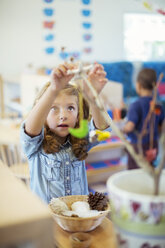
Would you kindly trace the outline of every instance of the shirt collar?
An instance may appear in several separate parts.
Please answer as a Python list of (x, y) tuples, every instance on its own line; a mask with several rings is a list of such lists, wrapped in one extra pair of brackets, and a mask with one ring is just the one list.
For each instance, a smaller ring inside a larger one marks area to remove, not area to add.
[(71, 137), (67, 137), (67, 139), (65, 143), (60, 145), (60, 148), (65, 148), (71, 145), (70, 138)]

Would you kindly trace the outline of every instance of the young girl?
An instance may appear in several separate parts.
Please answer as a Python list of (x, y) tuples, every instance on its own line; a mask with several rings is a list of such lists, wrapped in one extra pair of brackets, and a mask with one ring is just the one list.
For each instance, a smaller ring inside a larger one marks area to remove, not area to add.
[[(67, 75), (68, 70), (75, 68), (75, 65), (66, 63), (54, 69), (52, 73), (50, 82), (44, 87), (36, 101), (35, 105), (25, 121), (22, 125), (21, 130), (21, 140), (24, 151), (28, 158), (30, 170), (31, 186), (32, 191), (36, 193), (39, 197), (47, 203), (49, 203), (52, 197), (60, 197), (66, 195), (75, 195), (88, 194), (88, 186), (84, 159), (87, 157), (87, 153), (92, 146), (97, 145), (88, 142), (88, 138), (79, 139), (74, 137), (69, 134), (68, 128), (79, 128), (79, 109), (78, 105), (79, 99), (79, 93), (77, 89), (69, 84), (69, 82), (74, 75)], [(88, 73), (88, 78), (99, 94), (107, 81), (105, 77), (106, 73), (101, 65), (95, 64), (93, 69)], [(90, 112), (93, 118), (89, 124), (89, 130), (99, 129), (103, 129), (107, 128), (107, 124), (103, 119), (99, 110), (92, 100), (90, 106)], [(87, 102), (83, 99), (83, 109), (84, 119), (89, 119), (89, 107)], [(87, 86), (83, 88), (88, 98), (92, 98)]]

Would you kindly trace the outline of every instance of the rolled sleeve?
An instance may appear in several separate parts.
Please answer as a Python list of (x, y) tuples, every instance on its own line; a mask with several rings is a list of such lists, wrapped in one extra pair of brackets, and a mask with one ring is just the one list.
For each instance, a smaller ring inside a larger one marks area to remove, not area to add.
[(20, 133), (21, 145), (24, 152), (29, 159), (30, 159), (30, 158), (33, 154), (39, 150), (39, 148), (41, 145), (43, 141), (44, 137), (44, 128), (42, 128), (42, 130), (40, 134), (34, 137), (30, 137), (27, 133), (26, 135), (25, 129), (25, 125), (26, 121), (24, 122), (23, 122), (21, 126)]
[[(96, 130), (97, 128), (95, 126), (93, 118), (92, 118), (90, 122), (89, 123), (89, 132), (93, 130)], [(110, 132), (112, 130), (110, 126), (108, 127), (103, 131), (109, 131)]]
[[(94, 124), (93, 117), (89, 123), (89, 133), (94, 130), (98, 130), (97, 129)], [(89, 142), (88, 147), (88, 151), (93, 147), (99, 144), (101, 142), (97, 141), (95, 142), (91, 142), (93, 143)], [(104, 130), (105, 131), (111, 132), (113, 130), (109, 127)], [(89, 140), (89, 137), (88, 138)]]

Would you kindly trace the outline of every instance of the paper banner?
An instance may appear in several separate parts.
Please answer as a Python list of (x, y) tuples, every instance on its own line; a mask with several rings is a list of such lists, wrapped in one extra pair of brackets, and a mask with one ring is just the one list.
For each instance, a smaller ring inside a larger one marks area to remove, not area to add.
[(48, 34), (46, 35), (45, 36), (45, 40), (48, 41), (53, 41), (55, 36), (52, 34)]
[(53, 16), (54, 12), (55, 11), (51, 8), (45, 8), (44, 7), (43, 12), (45, 15), (46, 16)]
[(91, 0), (82, 0), (82, 3), (86, 5), (90, 4), (91, 2)]
[(55, 0), (42, 0), (46, 3), (51, 3)]
[(53, 29), (55, 22), (53, 21), (44, 21), (43, 24), (44, 28)]
[(83, 38), (85, 41), (90, 41), (92, 39), (92, 35), (90, 34), (85, 34), (84, 33)]
[(69, 58), (69, 57), (73, 57), (75, 59), (79, 59), (81, 54), (79, 51), (75, 51), (71, 52), (60, 52), (59, 55), (61, 59), (65, 60)]
[(47, 47), (46, 49), (45, 47), (45, 52), (48, 54), (53, 54), (55, 50), (54, 47)]
[(91, 11), (89, 10), (85, 10), (84, 8), (81, 12), (83, 16), (88, 17), (91, 15)]
[(81, 52), (76, 51), (70, 54), (71, 56), (72, 57), (76, 59), (79, 59), (81, 54), (79, 53)]
[(69, 57), (69, 53), (65, 52), (60, 52), (59, 55), (61, 59), (65, 60)]
[(83, 50), (84, 53), (88, 54), (92, 52), (92, 48), (90, 47), (85, 47)]
[(82, 25), (84, 29), (90, 29), (92, 26), (92, 24), (88, 22), (83, 22)]

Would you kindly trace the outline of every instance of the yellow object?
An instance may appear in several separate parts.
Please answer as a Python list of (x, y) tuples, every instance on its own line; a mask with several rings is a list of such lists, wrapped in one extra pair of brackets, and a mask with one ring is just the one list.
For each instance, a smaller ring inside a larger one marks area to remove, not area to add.
[(97, 139), (99, 141), (103, 141), (109, 138), (110, 138), (111, 135), (110, 132), (106, 131), (97, 130), (95, 131), (97, 136), (98, 136)]
[(148, 2), (144, 1), (143, 3), (144, 7), (151, 11), (152, 11), (152, 7), (151, 6)]

